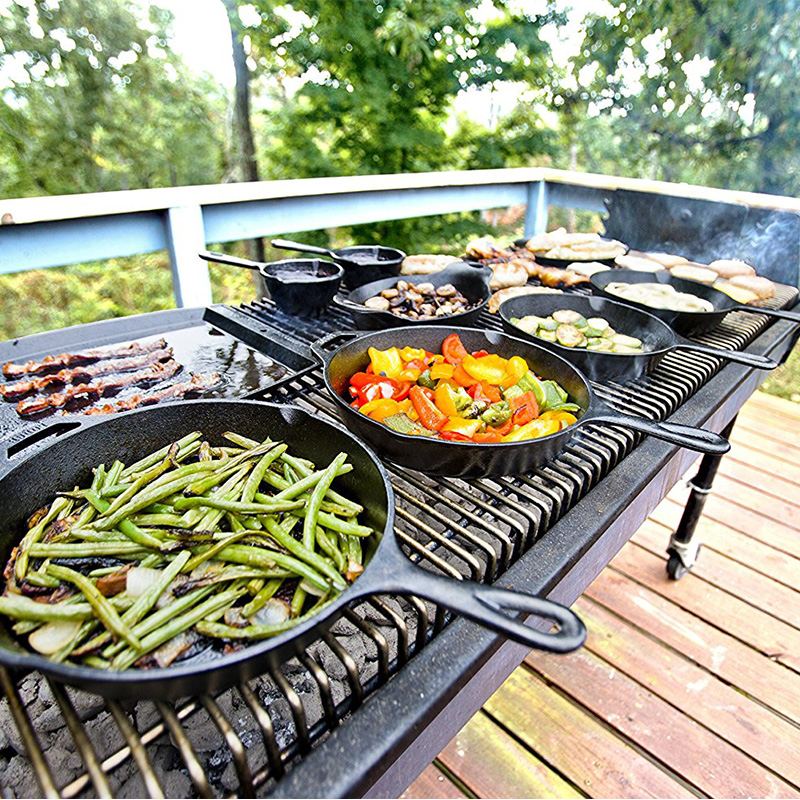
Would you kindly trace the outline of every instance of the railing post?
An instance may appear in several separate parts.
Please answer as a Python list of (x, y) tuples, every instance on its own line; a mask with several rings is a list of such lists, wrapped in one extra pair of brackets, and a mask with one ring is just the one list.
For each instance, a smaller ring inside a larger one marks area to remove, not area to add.
[(201, 206), (170, 207), (166, 213), (167, 244), (171, 265), (175, 302), (177, 307), (192, 307), (209, 305), (212, 301), (210, 276), (207, 264), (198, 257), (198, 252), (205, 249), (205, 234)]
[(527, 196), (527, 205), (524, 223), (524, 235), (528, 237), (545, 232), (547, 228), (548, 208), (548, 187), (544, 180), (528, 183)]

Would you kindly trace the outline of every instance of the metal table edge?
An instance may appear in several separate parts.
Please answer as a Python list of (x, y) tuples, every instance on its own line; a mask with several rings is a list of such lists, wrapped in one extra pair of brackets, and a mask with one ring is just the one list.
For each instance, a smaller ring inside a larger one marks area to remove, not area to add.
[[(286, 775), (268, 796), (279, 798), (330, 797), (390, 797), (399, 796), (525, 658), (528, 649), (460, 618), (453, 621), (379, 691)], [(575, 602), (699, 455), (649, 437), (552, 527), (538, 546), (524, 554), (495, 584), (542, 595), (570, 605)], [(729, 363), (671, 416), (670, 421), (721, 431), (766, 377), (766, 373)], [(772, 325), (747, 348), (748, 352), (770, 355), (780, 361), (797, 340), (796, 325), (780, 321)]]

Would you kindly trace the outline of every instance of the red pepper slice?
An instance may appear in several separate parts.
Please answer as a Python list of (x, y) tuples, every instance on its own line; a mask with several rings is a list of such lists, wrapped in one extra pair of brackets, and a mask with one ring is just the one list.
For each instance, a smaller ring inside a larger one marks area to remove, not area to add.
[(438, 438), (451, 441), (465, 441), (467, 442), (472, 441), (469, 437), (454, 431), (440, 431), (438, 437)]
[(539, 405), (533, 392), (529, 391), (521, 395), (512, 398), (509, 403), (512, 413), (512, 420), (515, 425), (522, 425), (526, 424), (539, 416)]
[(484, 381), (480, 381), (467, 389), (468, 394), (475, 400), (485, 400), (491, 403), (500, 402), (502, 397), (498, 388)]
[(398, 381), (384, 376), (359, 372), (351, 376), (349, 390), (350, 394), (358, 399), (360, 405), (375, 399), (384, 398), (400, 401), (407, 397), (411, 383)]
[(426, 390), (422, 387), (416, 385), (411, 387), (409, 394), (412, 404), (421, 424), (430, 430), (439, 430), (447, 423), (448, 417), (438, 409), (429, 395), (430, 390)]
[(447, 362), (455, 365), (460, 363), (464, 357), (468, 355), (468, 352), (461, 341), (458, 334), (454, 333), (447, 336), (443, 341), (441, 346), (442, 354)]
[(484, 349), (480, 349), (472, 352), (472, 356), (476, 358), (479, 358), (484, 357), (489, 355), (488, 351)]
[(473, 440), (477, 443), (500, 443), (502, 440), (502, 434), (494, 430), (481, 433), (477, 433), (473, 436)]
[(514, 426), (513, 417), (509, 417), (509, 418), (506, 422), (499, 426), (492, 426), (491, 431), (502, 436), (503, 436), (511, 432), (511, 431)]

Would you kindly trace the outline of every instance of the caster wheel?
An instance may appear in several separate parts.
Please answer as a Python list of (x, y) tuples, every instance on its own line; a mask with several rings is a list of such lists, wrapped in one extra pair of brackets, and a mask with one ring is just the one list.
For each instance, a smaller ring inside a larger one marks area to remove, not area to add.
[(670, 579), (675, 580), (680, 580), (688, 571), (676, 553), (670, 553), (668, 558), (667, 567), (667, 573)]

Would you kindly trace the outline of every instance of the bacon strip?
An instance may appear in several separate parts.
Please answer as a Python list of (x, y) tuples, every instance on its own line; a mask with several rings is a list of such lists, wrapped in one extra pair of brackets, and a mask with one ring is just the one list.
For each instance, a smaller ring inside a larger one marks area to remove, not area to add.
[(166, 399), (177, 399), (189, 394), (206, 391), (215, 388), (222, 378), (218, 372), (208, 374), (192, 374), (189, 381), (174, 384), (164, 389), (148, 394), (136, 394), (129, 398), (115, 402), (93, 407), (82, 412), (87, 415), (110, 414), (130, 410), (143, 406), (152, 405)]
[(99, 362), (93, 365), (70, 368), (66, 368), (54, 373), (35, 378), (0, 385), (0, 398), (7, 400), (13, 400), (34, 392), (39, 392), (54, 384), (71, 384), (77, 381), (83, 381), (99, 376), (136, 370), (171, 358), (173, 353), (172, 348), (166, 348), (157, 350), (138, 356), (127, 358), (117, 358)]
[(17, 413), (22, 416), (34, 414), (53, 408), (61, 408), (69, 402), (79, 397), (92, 396), (101, 396), (124, 387), (142, 383), (147, 383), (162, 380), (173, 376), (183, 367), (176, 361), (173, 359), (136, 372), (109, 379), (102, 378), (87, 384), (79, 384), (69, 387), (63, 392), (21, 401), (16, 406)]
[(96, 362), (104, 359), (121, 358), (139, 355), (166, 348), (167, 342), (163, 339), (147, 343), (132, 342), (126, 345), (103, 348), (97, 348), (76, 353), (64, 353), (56, 355), (48, 355), (39, 360), (32, 360), (22, 364), (8, 362), (2, 366), (2, 374), (7, 378), (15, 378), (32, 374), (38, 374), (74, 365)]

